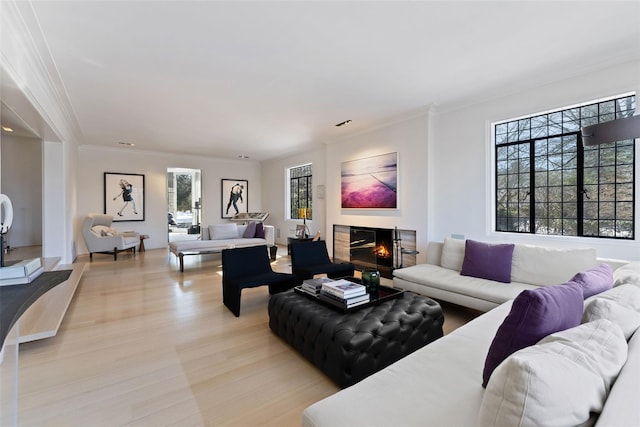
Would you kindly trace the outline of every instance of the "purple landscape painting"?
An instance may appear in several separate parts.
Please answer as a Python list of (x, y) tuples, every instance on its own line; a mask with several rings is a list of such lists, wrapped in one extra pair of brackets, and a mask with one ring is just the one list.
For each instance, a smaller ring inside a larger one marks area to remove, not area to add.
[(360, 159), (341, 163), (341, 208), (393, 209), (397, 208), (397, 152)]

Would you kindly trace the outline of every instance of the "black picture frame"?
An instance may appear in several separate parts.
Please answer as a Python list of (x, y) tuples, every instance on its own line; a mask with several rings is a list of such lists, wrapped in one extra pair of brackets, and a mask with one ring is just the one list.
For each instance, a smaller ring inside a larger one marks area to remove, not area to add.
[(104, 172), (104, 213), (113, 215), (113, 222), (140, 221), (145, 221), (145, 175), (139, 174)]
[(234, 179), (221, 179), (221, 218), (231, 219), (239, 213), (249, 213), (248, 206), (248, 180)]

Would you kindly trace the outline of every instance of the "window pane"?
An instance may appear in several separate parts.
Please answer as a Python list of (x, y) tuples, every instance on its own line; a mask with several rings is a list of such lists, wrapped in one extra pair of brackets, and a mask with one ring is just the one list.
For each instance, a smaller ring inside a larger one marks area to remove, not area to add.
[[(496, 155), (497, 193), (508, 203), (496, 205), (496, 213), (499, 220), (498, 229), (520, 232), (567, 235), (578, 235), (578, 229), (584, 236), (625, 238), (632, 239), (634, 230), (635, 160), (635, 146), (632, 139), (593, 147), (582, 147), (580, 129), (585, 126), (635, 114), (636, 96), (628, 96), (578, 107), (574, 107), (495, 125), (496, 144), (505, 144), (505, 134), (510, 145), (499, 146)], [(529, 225), (535, 217), (535, 227), (531, 231)], [(531, 200), (535, 207), (534, 212), (529, 212)], [(530, 169), (535, 168), (532, 183)], [(500, 193), (500, 188), (507, 191)]]

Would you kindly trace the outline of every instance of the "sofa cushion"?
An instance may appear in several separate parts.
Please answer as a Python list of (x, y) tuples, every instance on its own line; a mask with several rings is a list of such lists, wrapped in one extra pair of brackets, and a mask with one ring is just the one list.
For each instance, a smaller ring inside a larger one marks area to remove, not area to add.
[(503, 360), (516, 351), (534, 344), (547, 335), (579, 325), (583, 314), (583, 300), (582, 287), (576, 283), (568, 283), (560, 285), (543, 287), (531, 290), (524, 291), (515, 298), (510, 312), (499, 327), (489, 349), (485, 363), (483, 374), (483, 387), (487, 384), (493, 371)]
[(589, 421), (592, 412), (599, 413), (603, 408), (610, 385), (619, 373), (627, 358), (627, 345), (619, 328), (607, 320), (602, 319), (554, 334), (544, 339), (537, 345), (520, 350), (509, 357), (494, 372), (485, 392), (478, 419), (478, 426), (570, 426), (581, 425)]
[(265, 237), (265, 232), (263, 222), (262, 224), (261, 222), (256, 224), (256, 228), (254, 237), (256, 238), (260, 238), (264, 239)]
[(587, 270), (597, 265), (595, 249), (588, 248), (580, 249), (562, 249), (516, 244), (513, 252), (512, 273), (511, 281), (534, 284), (538, 286), (555, 285), (565, 283), (578, 272)]
[(491, 302), (498, 305), (515, 298), (521, 291), (539, 288), (533, 285), (513, 282), (507, 285), (499, 282), (467, 276), (461, 276), (458, 271), (453, 270), (430, 264), (418, 264), (414, 266), (393, 270), (394, 277), (406, 282), (395, 286), (401, 287), (416, 284), (409, 289), (429, 296), (430, 289), (419, 289), (424, 286)]
[(640, 326), (640, 313), (628, 306), (612, 300), (603, 298), (595, 298), (588, 303), (584, 310), (582, 321), (584, 323), (595, 321), (601, 319), (607, 319), (619, 326), (623, 332), (627, 341)]
[(588, 299), (585, 303), (597, 298), (607, 299), (618, 302), (640, 313), (640, 287), (632, 284), (625, 284), (613, 288)]
[(577, 273), (570, 281), (575, 282), (581, 285), (583, 289), (583, 295), (585, 299), (592, 296), (612, 288), (613, 286), (613, 272), (611, 268), (608, 264), (602, 264), (597, 267), (588, 270), (584, 272)]
[(213, 240), (231, 239), (235, 239), (239, 237), (238, 232), (237, 224), (233, 223), (222, 223), (218, 224), (210, 225), (209, 228), (210, 239)]
[(254, 222), (250, 222), (246, 227), (243, 233), (242, 237), (245, 238), (251, 238), (255, 237), (256, 231), (256, 223)]
[(460, 271), (463, 263), (465, 251), (465, 240), (449, 238), (445, 238), (442, 249), (441, 262), (441, 266), (453, 270)]
[(506, 283), (511, 283), (511, 270), (512, 256), (514, 248), (514, 244), (491, 244), (470, 240), (466, 240), (464, 257), (460, 275), (481, 278)]
[(640, 285), (640, 261), (636, 261), (624, 265), (616, 269), (613, 273), (614, 287), (624, 284), (631, 284)]

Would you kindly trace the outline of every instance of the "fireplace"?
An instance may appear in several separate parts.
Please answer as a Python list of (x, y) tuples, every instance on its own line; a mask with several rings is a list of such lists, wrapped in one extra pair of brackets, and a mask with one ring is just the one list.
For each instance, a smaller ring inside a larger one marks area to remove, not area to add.
[(350, 262), (354, 264), (358, 270), (362, 270), (366, 268), (376, 268), (380, 273), (382, 277), (392, 278), (393, 262), (393, 230), (381, 228), (361, 227), (351, 227), (349, 244)]
[[(383, 228), (341, 225), (333, 224), (333, 262), (352, 262), (358, 271), (367, 268), (377, 268), (382, 277), (392, 279), (392, 270), (401, 266), (408, 267), (416, 264), (416, 231), (391, 228)], [(397, 239), (394, 242), (394, 232)], [(402, 249), (403, 256), (399, 254)]]

